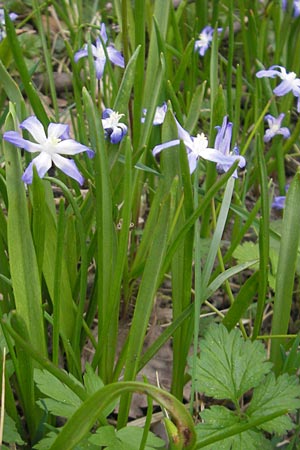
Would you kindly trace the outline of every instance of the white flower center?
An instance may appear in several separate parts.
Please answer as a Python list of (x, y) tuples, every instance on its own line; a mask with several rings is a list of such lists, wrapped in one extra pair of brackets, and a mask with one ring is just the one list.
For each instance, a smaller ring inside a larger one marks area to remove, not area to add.
[(204, 46), (209, 44), (211, 40), (211, 39), (208, 34), (204, 33), (200, 33), (199, 36), (200, 41), (200, 45)]
[(117, 112), (113, 111), (109, 117), (105, 119), (105, 127), (109, 128), (113, 128), (117, 126), (121, 117), (125, 115), (124, 114), (120, 114)]
[(204, 133), (200, 133), (202, 134), (197, 134), (197, 135), (194, 139), (194, 152), (198, 157), (202, 151), (206, 149), (208, 144), (208, 140)]
[(43, 151), (47, 152), (48, 153), (57, 153), (57, 149), (55, 148), (60, 141), (62, 140), (56, 137), (51, 136), (47, 138), (47, 140), (42, 144), (43, 146)]
[(102, 58), (106, 58), (105, 53), (101, 42), (99, 46), (98, 44), (96, 47), (96, 57), (102, 59)]
[(270, 128), (270, 132), (274, 133), (275, 134), (276, 134), (280, 127), (281, 126), (277, 123), (274, 123)]
[(285, 76), (285, 78), (286, 80), (291, 81), (295, 80), (296, 76), (296, 73), (295, 72), (291, 72), (289, 73)]

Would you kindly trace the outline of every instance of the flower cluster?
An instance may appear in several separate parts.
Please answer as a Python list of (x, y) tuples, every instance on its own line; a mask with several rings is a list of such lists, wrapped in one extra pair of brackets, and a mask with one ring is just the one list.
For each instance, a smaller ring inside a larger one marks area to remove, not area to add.
[[(6, 37), (5, 24), (5, 20), (4, 9), (2, 8), (0, 8), (0, 41), (1, 41)], [(10, 13), (9, 16), (11, 21), (13, 21), (17, 19), (18, 15), (14, 13)]]
[[(196, 168), (198, 159), (200, 158), (217, 163), (217, 170), (221, 172), (226, 172), (237, 159), (240, 162), (238, 164), (240, 168), (245, 167), (246, 163), (245, 158), (239, 154), (236, 147), (233, 152), (230, 151), (230, 147), (232, 134), (232, 123), (228, 121), (227, 115), (225, 116), (221, 127), (217, 127), (218, 131), (215, 141), (214, 148), (208, 148), (208, 139), (203, 133), (192, 136), (185, 130), (182, 127), (176, 119), (178, 134), (178, 139), (177, 139), (155, 146), (152, 152), (155, 157), (158, 154), (163, 150), (178, 145), (182, 141), (186, 148), (190, 171), (190, 174), (194, 172)], [(236, 170), (232, 176), (237, 177)]]
[[(194, 50), (199, 53), (199, 55), (203, 57), (206, 52), (212, 43), (214, 30), (211, 26), (207, 26), (203, 28), (203, 30), (199, 33), (199, 37), (200, 38), (195, 41)], [(217, 29), (218, 33), (222, 32), (222, 27)]]
[(290, 92), (292, 92), (294, 96), (298, 99), (297, 104), (297, 112), (300, 112), (300, 78), (296, 78), (296, 73), (292, 72), (287, 72), (285, 68), (281, 66), (277, 65), (272, 65), (269, 69), (265, 70), (261, 70), (256, 73), (256, 76), (259, 78), (266, 77), (273, 78), (277, 76), (282, 80), (280, 84), (273, 90), (274, 94), (278, 96), (282, 96)]
[(91, 149), (70, 138), (69, 133), (69, 126), (64, 124), (50, 123), (48, 127), (47, 136), (41, 122), (34, 116), (30, 116), (20, 124), (20, 128), (28, 131), (35, 140), (35, 143), (25, 139), (17, 131), (8, 131), (3, 134), (3, 139), (10, 143), (31, 153), (40, 153), (34, 158), (25, 171), (22, 177), (23, 181), (28, 184), (32, 184), (33, 174), (33, 165), (36, 167), (39, 177), (43, 178), (52, 165), (52, 163), (67, 175), (76, 180), (81, 186), (84, 180), (75, 163), (72, 159), (66, 158), (60, 155), (74, 155), (86, 151), (89, 157), (93, 157), (94, 153)]
[[(95, 68), (97, 80), (102, 78), (107, 57), (113, 63), (123, 69), (125, 65), (123, 55), (111, 45), (107, 45), (108, 38), (107, 37), (105, 24), (103, 22), (100, 29), (100, 35), (101, 39), (98, 37), (96, 40), (95, 45), (91, 43), (91, 50), (94, 61)], [(75, 53), (74, 58), (75, 62), (84, 57), (88, 57), (88, 44), (85, 44), (83, 48)]]

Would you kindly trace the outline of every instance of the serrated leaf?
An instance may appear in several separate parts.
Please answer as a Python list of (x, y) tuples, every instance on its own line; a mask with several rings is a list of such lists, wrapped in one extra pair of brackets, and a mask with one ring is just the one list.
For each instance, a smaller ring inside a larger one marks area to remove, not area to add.
[[(200, 441), (207, 437), (211, 437), (215, 433), (219, 432), (223, 429), (225, 430), (232, 426), (240, 424), (240, 418), (232, 411), (222, 406), (213, 406), (210, 408), (205, 410), (201, 413), (201, 417), (204, 422), (196, 425), (197, 442), (202, 442)], [(216, 442), (208, 445), (202, 448), (209, 450), (253, 450), (262, 449), (267, 450), (272, 448), (270, 443), (269, 443), (260, 432), (249, 430)]]
[(57, 416), (66, 418), (70, 418), (76, 410), (77, 408), (73, 405), (55, 400), (50, 398), (44, 398), (46, 399), (39, 400), (36, 402), (40, 407), (43, 410), (49, 411), (51, 414)]
[(19, 434), (17, 430), (16, 425), (12, 418), (5, 413), (4, 419), (3, 436), (3, 440), (5, 443), (12, 444), (16, 444), (20, 445), (24, 444), (24, 442)]
[[(298, 379), (294, 376), (290, 376), (287, 374), (283, 374), (276, 379), (273, 372), (267, 376), (262, 384), (254, 389), (252, 399), (248, 408), (247, 409), (247, 415), (252, 418), (261, 417), (271, 414), (279, 410), (283, 410), (285, 409), (290, 412), (300, 407), (300, 391)], [(280, 435), (293, 428), (293, 424), (288, 415), (276, 418), (261, 425), (260, 428), (268, 432)]]
[(239, 330), (235, 329), (229, 333), (223, 325), (212, 324), (208, 329), (201, 346), (200, 358), (198, 358), (196, 375), (197, 381), (196, 387), (199, 391), (217, 399), (229, 399), (238, 404), (240, 397), (250, 389), (257, 386), (260, 382), (265, 374), (269, 372), (271, 367), (271, 363), (266, 362), (266, 353), (263, 344), (257, 341), (251, 342), (243, 339)]
[[(57, 432), (51, 431), (40, 441), (32, 448), (35, 450), (49, 450), (49, 449), (55, 440), (57, 436)], [(84, 441), (83, 441), (79, 444), (75, 446), (73, 450), (99, 450), (99, 446), (96, 446), (85, 439)]]
[[(141, 428), (131, 426), (120, 429), (117, 433), (118, 438), (123, 442), (132, 445), (132, 450), (134, 450), (134, 446), (136, 446), (137, 450), (139, 449), (143, 434), (144, 430)], [(160, 448), (164, 445), (164, 441), (149, 431), (146, 443), (145, 450), (149, 450), (153, 448)]]
[(90, 364), (86, 363), (85, 368), (86, 372), (83, 377), (84, 383), (84, 385), (89, 396), (93, 394), (97, 391), (104, 386), (104, 384), (100, 377), (95, 373)]
[[(99, 428), (89, 439), (89, 441), (100, 446), (106, 446), (106, 450), (128, 450), (130, 447), (130, 450), (139, 450), (143, 434), (143, 430), (142, 428), (130, 426), (117, 430), (112, 426), (105, 426)], [(151, 432), (149, 432), (147, 438), (145, 450), (152, 450), (155, 448), (160, 448), (164, 446), (164, 441), (156, 436)]]
[[(233, 257), (240, 263), (259, 259), (259, 248), (258, 244), (255, 243), (250, 241), (247, 241), (237, 247), (233, 253)], [(259, 266), (258, 262), (253, 268), (257, 270), (258, 270)]]
[(39, 402), (39, 403), (43, 409), (42, 401), (47, 407), (53, 414), (69, 418), (77, 409), (82, 403), (81, 399), (68, 387), (54, 376), (47, 371), (39, 369), (35, 369), (34, 374), (34, 380), (38, 388), (45, 396), (50, 397)]

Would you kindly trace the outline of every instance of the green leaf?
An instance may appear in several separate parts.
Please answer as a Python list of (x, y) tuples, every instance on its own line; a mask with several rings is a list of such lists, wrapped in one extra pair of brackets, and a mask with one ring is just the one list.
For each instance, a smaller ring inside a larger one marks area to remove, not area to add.
[[(199, 424), (195, 427), (197, 436), (197, 442), (207, 437), (213, 436), (213, 434), (219, 432), (224, 429), (225, 430), (232, 426), (240, 424), (240, 418), (232, 411), (222, 406), (212, 406), (212, 407), (203, 411), (201, 415), (203, 422)], [(272, 448), (271, 445), (264, 437), (261, 433), (252, 430), (248, 430), (232, 436), (204, 447), (204, 449), (215, 450), (253, 450), (262, 449), (266, 450)]]
[[(143, 434), (143, 430), (142, 428), (130, 426), (117, 430), (112, 426), (105, 426), (100, 428), (89, 438), (89, 442), (91, 442), (100, 446), (107, 446), (107, 450), (128, 450), (130, 447), (130, 450), (139, 450)], [(156, 448), (160, 448), (164, 445), (164, 441), (153, 434), (150, 431), (147, 438), (145, 450), (150, 450)]]
[[(8, 202), (9, 205), (7, 223), (7, 233), (9, 258), (11, 278), (14, 293), (16, 312), (22, 316), (28, 330), (30, 344), (43, 355), (47, 354), (45, 338), (39, 271), (30, 227), (28, 205), (24, 184), (21, 178), (22, 172), (21, 154), (12, 144), (5, 142), (4, 147), (4, 152), (6, 171), (6, 178)], [(12, 104), (10, 104), (10, 111), (6, 119), (4, 130), (17, 130), (17, 122), (16, 113)]]
[(100, 377), (97, 375), (93, 369), (90, 364), (86, 363), (86, 364), (85, 368), (86, 372), (83, 376), (84, 381), (84, 385), (88, 394), (89, 397), (105, 385), (104, 384)]
[(71, 404), (49, 398), (44, 398), (37, 401), (37, 404), (41, 409), (51, 413), (52, 415), (66, 418), (70, 418), (76, 410), (75, 406)]
[[(247, 241), (237, 247), (233, 253), (233, 258), (237, 259), (238, 263), (241, 263), (253, 260), (258, 260), (259, 258), (259, 249), (258, 244), (250, 241)], [(258, 269), (259, 265), (257, 262), (252, 268), (256, 270)]]
[[(247, 415), (252, 418), (263, 417), (271, 414), (277, 411), (285, 409), (289, 411), (292, 411), (300, 407), (300, 394), (299, 383), (297, 377), (286, 374), (281, 375), (276, 379), (273, 372), (267, 376), (262, 384), (254, 389), (253, 396), (247, 411)], [(271, 433), (273, 432), (280, 435), (293, 428), (293, 424), (289, 416), (281, 416), (263, 424), (259, 427), (264, 430)]]
[[(33, 449), (38, 450), (48, 450), (55, 440), (57, 436), (57, 432), (51, 431), (40, 441), (33, 447)], [(99, 446), (97, 446), (89, 442), (85, 439), (79, 444), (74, 447), (73, 450), (99, 450)]]
[[(86, 389), (88, 396), (91, 396), (104, 386), (104, 384), (100, 377), (97, 375), (90, 364), (86, 363), (86, 364), (85, 368), (86, 372), (83, 376), (84, 381), (84, 385)], [(111, 402), (111, 404), (106, 407), (103, 413), (105, 417), (109, 415), (114, 409), (116, 407), (117, 401), (117, 400)]]
[(50, 412), (55, 415), (69, 418), (77, 409), (82, 403), (79, 397), (68, 387), (54, 376), (45, 370), (36, 369), (34, 372), (34, 379), (36, 383), (39, 390), (45, 395), (50, 398), (44, 399), (38, 403), (43, 409), (43, 402)]
[(3, 442), (10, 444), (16, 444), (20, 445), (24, 444), (24, 442), (20, 436), (17, 430), (16, 425), (12, 418), (5, 413), (4, 419), (3, 436)]
[(104, 410), (114, 399), (127, 392), (135, 392), (144, 393), (150, 396), (156, 401), (169, 411), (178, 430), (179, 439), (187, 450), (193, 449), (195, 442), (195, 433), (192, 418), (182, 403), (166, 391), (150, 385), (146, 383), (134, 382), (124, 382), (120, 381), (105, 386), (99, 390), (92, 396), (87, 399), (77, 410), (72, 417), (68, 420), (50, 448), (52, 450), (71, 450), (84, 438), (97, 421)]
[(255, 387), (261, 382), (263, 375), (270, 371), (271, 364), (266, 361), (266, 353), (263, 344), (259, 342), (244, 341), (239, 330), (235, 329), (230, 332), (222, 325), (213, 324), (209, 327), (201, 346), (201, 355), (197, 365), (197, 389), (202, 392), (217, 399), (229, 399), (238, 404), (240, 397), (251, 388)]

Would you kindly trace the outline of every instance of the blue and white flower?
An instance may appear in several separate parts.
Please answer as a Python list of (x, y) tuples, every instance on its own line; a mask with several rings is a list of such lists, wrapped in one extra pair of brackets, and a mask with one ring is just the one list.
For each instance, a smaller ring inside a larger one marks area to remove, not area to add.
[(84, 180), (75, 163), (72, 159), (66, 158), (60, 155), (74, 155), (86, 151), (89, 157), (93, 157), (94, 153), (91, 149), (77, 142), (69, 137), (69, 126), (65, 124), (50, 123), (46, 134), (43, 126), (36, 116), (30, 116), (20, 124), (20, 128), (28, 131), (36, 142), (32, 142), (23, 138), (17, 131), (8, 131), (3, 134), (3, 139), (10, 143), (31, 153), (40, 153), (31, 162), (23, 174), (22, 179), (26, 184), (31, 184), (33, 177), (33, 165), (36, 167), (39, 177), (43, 178), (52, 165), (52, 163), (67, 175), (76, 180), (81, 186)]
[(217, 168), (223, 172), (228, 170), (236, 160), (240, 160), (238, 164), (241, 169), (246, 165), (245, 157), (238, 155), (231, 154), (229, 149), (231, 138), (231, 130), (232, 124), (227, 124), (227, 118), (225, 118), (222, 127), (219, 128), (215, 143), (215, 148), (208, 148), (208, 139), (203, 133), (192, 136), (185, 130), (181, 126), (177, 120), (175, 119), (178, 131), (178, 139), (177, 139), (155, 146), (152, 152), (155, 157), (158, 154), (163, 150), (178, 145), (182, 140), (186, 148), (191, 175), (196, 168), (198, 159), (201, 158), (217, 163)]
[[(199, 35), (199, 39), (195, 40), (194, 50), (199, 53), (200, 56), (204, 56), (204, 55), (210, 46), (212, 42), (213, 38), (214, 28), (210, 26), (205, 26)], [(222, 28), (218, 28), (217, 31), (220, 33), (222, 30)]]
[(123, 123), (118, 121), (125, 115), (120, 113), (116, 112), (109, 108), (108, 108), (103, 111), (102, 116), (102, 123), (106, 136), (110, 138), (111, 143), (115, 144), (120, 142), (127, 132), (127, 126)]
[(265, 70), (261, 70), (256, 73), (256, 76), (259, 78), (266, 77), (273, 78), (277, 76), (281, 78), (281, 83), (273, 90), (274, 94), (278, 96), (282, 96), (290, 92), (292, 92), (294, 96), (298, 98), (297, 107), (297, 112), (300, 112), (300, 78), (297, 78), (296, 73), (292, 72), (287, 72), (285, 68), (281, 66), (277, 65), (272, 65), (269, 69)]
[(265, 132), (264, 138), (264, 142), (269, 142), (274, 136), (278, 135), (282, 135), (285, 139), (289, 137), (290, 136), (290, 132), (288, 128), (286, 127), (281, 127), (281, 124), (283, 119), (285, 115), (286, 114), (282, 113), (278, 116), (278, 118), (273, 117), (272, 115), (268, 114), (265, 117), (265, 119), (268, 123), (269, 128)]
[[(228, 122), (228, 118), (226, 115), (223, 120), (222, 126), (218, 126), (214, 127), (218, 130), (213, 147), (223, 154), (227, 159), (225, 162), (219, 162), (216, 167), (219, 173), (228, 171), (233, 163), (236, 159), (240, 159), (239, 167), (243, 167), (247, 164), (245, 158), (239, 155), (239, 151), (236, 145), (231, 152), (232, 127), (233, 126), (232, 122)], [(237, 171), (233, 172), (233, 177), (237, 178)]]
[[(300, 0), (294, 0), (293, 3), (293, 15), (295, 18), (300, 16)], [(286, 10), (287, 8), (287, 0), (282, 0), (282, 6), (283, 10)]]
[[(100, 33), (101, 39), (99, 38), (96, 39), (95, 45), (91, 44), (91, 50), (94, 61), (97, 79), (101, 79), (103, 75), (105, 65), (107, 60), (106, 54), (107, 54), (109, 60), (116, 65), (122, 68), (125, 66), (124, 59), (121, 53), (117, 50), (111, 45), (106, 45), (108, 40), (106, 32), (106, 28), (104, 22), (101, 26)], [(74, 58), (75, 62), (84, 57), (88, 57), (88, 44), (85, 44), (83, 48), (75, 53)], [(103, 43), (106, 48), (106, 53), (103, 46)]]
[[(167, 110), (167, 105), (165, 101), (161, 106), (157, 106), (155, 112), (155, 114), (153, 120), (153, 125), (161, 125), (164, 121)], [(147, 113), (147, 109), (144, 109), (143, 112), (144, 117), (142, 117), (141, 122), (143, 123), (145, 122), (145, 118)]]
[(273, 206), (271, 207), (277, 210), (281, 210), (284, 209), (285, 206), (286, 196), (275, 196), (271, 206)]
[[(2, 8), (0, 8), (0, 41), (1, 41), (6, 37), (5, 24), (5, 20), (4, 9)], [(13, 21), (17, 19), (18, 15), (14, 13), (10, 13), (9, 16), (11, 21)]]

